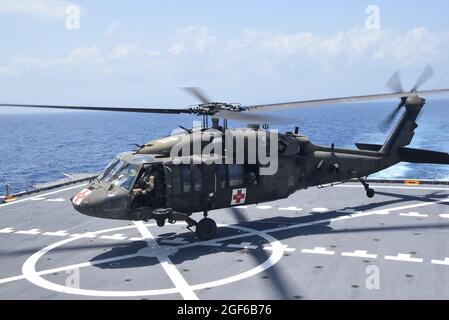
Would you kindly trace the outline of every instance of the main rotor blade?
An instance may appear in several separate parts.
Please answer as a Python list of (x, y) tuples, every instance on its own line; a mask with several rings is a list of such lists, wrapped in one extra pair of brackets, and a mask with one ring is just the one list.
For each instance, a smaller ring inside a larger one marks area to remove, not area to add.
[(149, 113), (172, 114), (176, 114), (191, 113), (189, 109), (169, 109), (147, 108), (138, 108), (116, 107), (98, 107), (76, 106), (67, 106), (45, 105), (18, 104), (0, 104), (0, 107), (7, 107), (30, 108), (55, 109), (75, 110), (92, 111), (102, 111), (119, 112), (142, 113)]
[(449, 93), (449, 89), (441, 89), (439, 90), (430, 90), (417, 92), (401, 93), (379, 94), (373, 95), (357, 96), (337, 98), (313, 100), (292, 102), (270, 104), (260, 105), (246, 106), (245, 110), (250, 112), (259, 111), (273, 111), (290, 109), (294, 109), (309, 108), (318, 107), (328, 105), (335, 105), (352, 103), (357, 102), (366, 102), (373, 101), (386, 100), (394, 98), (401, 98), (410, 96), (418, 94), (424, 96), (430, 95), (439, 94)]
[(386, 85), (392, 92), (397, 93), (404, 92), (401, 80), (399, 71), (396, 71), (387, 82)]
[(265, 124), (272, 123), (282, 123), (287, 122), (287, 119), (279, 116), (275, 116), (253, 113), (239, 112), (235, 112), (223, 110), (215, 114), (214, 113), (214, 117), (231, 120), (243, 121), (249, 123)]
[(203, 104), (207, 104), (212, 102), (202, 91), (202, 90), (196, 87), (184, 87), (186, 88), (182, 88), (185, 90), (202, 102)]
[[(278, 291), (279, 297), (284, 300), (292, 299), (293, 294), (291, 292), (288, 279), (281, 271), (277, 265), (275, 265), (265, 271), (271, 279), (271, 283), (274, 289)], [(257, 264), (261, 264), (268, 260), (269, 256), (266, 250), (259, 250), (261, 251), (253, 250), (247, 251)], [(238, 221), (238, 223), (251, 223), (239, 208), (233, 207), (229, 209), (231, 213)]]
[(416, 91), (417, 90), (434, 75), (434, 71), (431, 65), (427, 65), (420, 77), (418, 79), (415, 85), (412, 90), (412, 91)]

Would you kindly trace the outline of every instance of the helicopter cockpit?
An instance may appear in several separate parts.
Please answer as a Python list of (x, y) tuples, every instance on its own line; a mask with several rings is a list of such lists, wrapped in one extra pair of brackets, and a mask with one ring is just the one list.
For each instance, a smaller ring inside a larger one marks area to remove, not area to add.
[(76, 210), (86, 215), (103, 218), (128, 220), (133, 211), (163, 207), (165, 203), (165, 193), (164, 172), (163, 165), (155, 160), (154, 156), (148, 155), (137, 155), (133, 153), (124, 153), (118, 155), (108, 164), (106, 168), (96, 179), (92, 180), (86, 188), (76, 195), (72, 197), (72, 204)]

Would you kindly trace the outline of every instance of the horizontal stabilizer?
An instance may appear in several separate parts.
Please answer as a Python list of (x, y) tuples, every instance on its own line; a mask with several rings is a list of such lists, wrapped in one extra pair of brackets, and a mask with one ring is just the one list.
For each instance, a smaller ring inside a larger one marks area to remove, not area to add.
[(377, 152), (381, 150), (382, 145), (371, 144), (355, 143), (356, 147), (360, 150), (369, 151), (373, 151)]
[(433, 151), (414, 149), (408, 148), (404, 148), (400, 147), (402, 148), (398, 148), (398, 153), (400, 157), (401, 161), (406, 162), (415, 163), (438, 164), (449, 164), (449, 154), (447, 153)]

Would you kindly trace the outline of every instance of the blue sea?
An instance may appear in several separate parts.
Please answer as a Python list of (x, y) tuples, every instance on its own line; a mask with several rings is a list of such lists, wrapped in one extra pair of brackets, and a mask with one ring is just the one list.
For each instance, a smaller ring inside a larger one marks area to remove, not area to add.
[[(8, 182), (16, 193), (37, 184), (55, 180), (62, 178), (62, 173), (95, 172), (101, 171), (114, 155), (134, 148), (131, 144), (142, 144), (150, 140), (170, 134), (179, 125), (191, 128), (194, 117), (187, 115), (170, 115), (130, 114), (103, 112), (79, 112), (65, 111), (44, 113), (38, 110), (25, 113), (0, 113), (0, 194), (4, 194), (4, 186)], [(382, 144), (386, 138), (388, 133), (379, 129), (379, 125), (384, 117), (396, 106), (395, 102), (353, 104), (342, 106), (328, 106), (315, 109), (310, 109), (281, 111), (276, 113), (287, 120), (284, 124), (271, 126), (282, 131), (293, 131), (295, 126), (299, 126), (301, 133), (310, 137), (311, 141), (318, 144), (351, 147), (357, 142)], [(419, 126), (411, 147), (449, 152), (449, 100), (434, 100), (429, 101), (418, 121)], [(408, 164), (400, 164), (373, 176), (381, 178), (412, 178), (449, 180), (449, 166)], [(230, 126), (239, 127), (245, 124), (230, 121)]]

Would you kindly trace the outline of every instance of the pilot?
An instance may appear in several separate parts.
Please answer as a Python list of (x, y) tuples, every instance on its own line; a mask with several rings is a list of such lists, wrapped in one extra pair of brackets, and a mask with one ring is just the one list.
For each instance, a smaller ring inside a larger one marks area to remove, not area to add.
[(155, 184), (155, 179), (154, 175), (148, 175), (150, 176), (145, 176), (140, 180), (138, 184), (138, 188), (133, 189), (134, 196), (136, 197), (141, 196), (145, 196), (149, 194), (154, 190)]
[(248, 173), (246, 179), (247, 177), (247, 185), (249, 186), (253, 186), (257, 185), (257, 178), (255, 173), (251, 171), (249, 172)]

